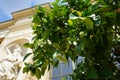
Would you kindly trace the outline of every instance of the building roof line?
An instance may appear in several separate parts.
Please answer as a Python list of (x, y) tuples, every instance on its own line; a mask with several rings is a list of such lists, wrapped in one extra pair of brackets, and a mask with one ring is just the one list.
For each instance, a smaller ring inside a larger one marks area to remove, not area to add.
[[(13, 18), (9, 20), (2, 22), (0, 22), (0, 29), (6, 28), (14, 24), (17, 20), (27, 17), (32, 16), (34, 13), (35, 7), (30, 7), (32, 8), (29, 8), (17, 11), (12, 13)], [(50, 3), (49, 2), (47, 3), (42, 4), (36, 6), (39, 6), (44, 7), (50, 9)]]

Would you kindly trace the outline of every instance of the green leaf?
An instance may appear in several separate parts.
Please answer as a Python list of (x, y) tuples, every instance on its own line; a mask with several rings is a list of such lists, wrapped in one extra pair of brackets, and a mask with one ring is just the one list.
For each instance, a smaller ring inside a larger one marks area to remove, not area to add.
[(88, 29), (93, 29), (93, 21), (89, 18), (85, 18), (84, 20), (85, 24)]
[(69, 50), (70, 46), (70, 45), (67, 41), (66, 44), (66, 48), (65, 53)]
[(85, 33), (86, 32), (82, 31), (79, 33), (80, 37), (80, 38), (84, 38), (85, 34)]
[(59, 60), (65, 63), (67, 62), (67, 61), (66, 57), (59, 55), (57, 56), (58, 60)]
[(34, 76), (36, 71), (36, 70), (35, 66), (31, 65), (30, 68), (31, 75)]
[(71, 26), (73, 26), (74, 23), (73, 22), (70, 18), (68, 21), (68, 25)]
[(47, 40), (50, 34), (50, 30), (46, 30), (43, 34), (44, 35), (42, 35), (44, 40)]
[(61, 46), (57, 43), (53, 43), (53, 46), (57, 49), (61, 48), (59, 47)]
[(56, 53), (53, 54), (53, 59), (57, 58), (58, 54)]
[(66, 57), (61, 55), (57, 50), (53, 55), (53, 59), (57, 59), (61, 61), (66, 63), (67, 61)]
[(66, 13), (67, 9), (65, 5), (62, 9), (61, 14), (62, 15), (66, 15)]
[(23, 45), (27, 48), (29, 48), (33, 49), (33, 44), (27, 43), (26, 43)]
[(39, 78), (40, 80), (41, 74), (40, 69), (36, 69), (36, 73), (35, 74), (38, 80)]
[[(57, 11), (59, 10), (58, 3), (59, 2), (53, 2), (52, 5), (54, 10), (52, 10), (56, 12)], [(53, 13), (54, 13), (54, 12), (53, 12)]]
[(41, 70), (41, 74), (43, 77), (47, 68), (47, 64), (45, 64), (40, 68), (42, 68)]
[(28, 53), (24, 56), (23, 61), (26, 61), (24, 60), (32, 54), (33, 53)]
[(59, 0), (55, 0), (56, 3), (59, 3), (61, 1)]
[(28, 67), (24, 67), (23, 69), (23, 73), (27, 72), (28, 73), (29, 72), (29, 68)]

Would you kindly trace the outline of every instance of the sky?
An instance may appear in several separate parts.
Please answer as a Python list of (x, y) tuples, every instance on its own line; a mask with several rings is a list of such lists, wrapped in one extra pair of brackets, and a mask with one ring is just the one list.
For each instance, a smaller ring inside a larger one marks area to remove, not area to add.
[(52, 2), (55, 0), (0, 0), (0, 22), (3, 22), (9, 20), (13, 18), (11, 14), (11, 13), (21, 10), (32, 7), (36, 5), (43, 4), (48, 2)]

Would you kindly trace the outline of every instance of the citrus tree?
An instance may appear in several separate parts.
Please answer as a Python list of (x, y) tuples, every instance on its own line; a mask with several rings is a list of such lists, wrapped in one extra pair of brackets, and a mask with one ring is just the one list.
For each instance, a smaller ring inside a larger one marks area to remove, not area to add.
[[(56, 67), (58, 66), (59, 61), (68, 62), (69, 58), (74, 61), (76, 65), (76, 69), (74, 70), (72, 75), (71, 75), (73, 80), (91, 80), (95, 79), (100, 80), (116, 80), (120, 79), (119, 74), (120, 76), (120, 67), (119, 69), (120, 55), (119, 34), (120, 34), (119, 30), (120, 24), (120, 1), (118, 0), (97, 0), (93, 1), (89, 0), (54, 0), (56, 1), (52, 3), (52, 7), (51, 11), (47, 11), (45, 8), (39, 7), (36, 8), (36, 11), (33, 17), (33, 23), (32, 27), (34, 36), (33, 39), (33, 43), (29, 43), (25, 44), (25, 46), (32, 49), (32, 53), (28, 53), (24, 58), (25, 60), (29, 55), (33, 54), (33, 63), (25, 63), (26, 67), (25, 65), (23, 72), (31, 72), (31, 75), (35, 75), (38, 79), (43, 75), (44, 75), (46, 69), (50, 69), (51, 66)], [(81, 61), (77, 61), (79, 56), (81, 56), (85, 58)]]

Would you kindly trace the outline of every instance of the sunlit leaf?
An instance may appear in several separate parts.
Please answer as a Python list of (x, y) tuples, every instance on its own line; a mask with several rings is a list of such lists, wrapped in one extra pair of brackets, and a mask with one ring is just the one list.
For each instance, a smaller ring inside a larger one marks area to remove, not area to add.
[(68, 25), (71, 26), (73, 26), (74, 23), (73, 22), (70, 18), (68, 21)]
[(66, 44), (66, 48), (65, 53), (69, 50), (70, 46), (70, 45), (67, 41)]
[(66, 57), (59, 55), (57, 56), (58, 60), (59, 60), (66, 63), (67, 61)]

